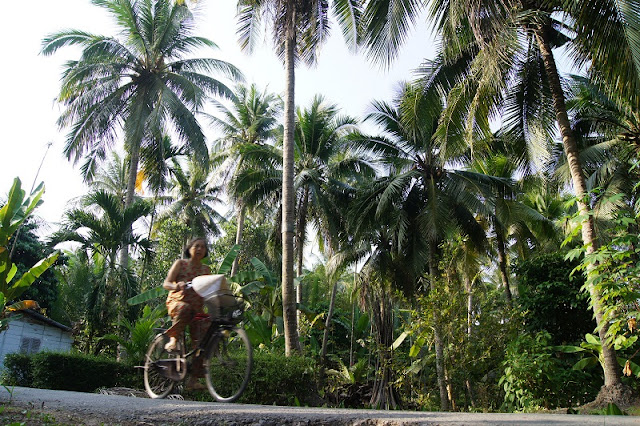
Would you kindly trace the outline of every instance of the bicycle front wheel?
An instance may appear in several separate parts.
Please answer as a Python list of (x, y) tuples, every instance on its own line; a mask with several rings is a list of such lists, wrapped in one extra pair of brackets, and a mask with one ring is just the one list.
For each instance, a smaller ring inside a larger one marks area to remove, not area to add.
[(222, 402), (233, 402), (237, 400), (245, 389), (248, 383), (252, 367), (252, 347), (245, 330), (241, 328), (234, 328), (227, 330), (223, 330), (212, 342), (205, 364), (205, 373), (208, 390), (215, 400)]
[(165, 350), (164, 346), (168, 342), (169, 338), (163, 334), (158, 334), (148, 348), (145, 358), (144, 373), (144, 381), (145, 389), (151, 398), (164, 398), (172, 391), (176, 382), (168, 377), (166, 370), (171, 367), (168, 363), (177, 355), (169, 353)]

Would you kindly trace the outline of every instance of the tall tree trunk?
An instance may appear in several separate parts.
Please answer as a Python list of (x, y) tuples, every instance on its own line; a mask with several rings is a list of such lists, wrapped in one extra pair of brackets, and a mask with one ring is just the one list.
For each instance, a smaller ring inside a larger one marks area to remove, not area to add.
[[(157, 212), (158, 193), (156, 190), (153, 200), (153, 206), (147, 239), (151, 240), (153, 228)], [(149, 262), (149, 252), (146, 252), (144, 257), (142, 266), (139, 277), (141, 290), (144, 285), (146, 270)]]
[[(135, 187), (139, 161), (139, 154), (140, 144), (133, 143), (131, 147), (129, 166), (129, 171), (127, 185), (127, 191), (125, 196), (124, 205), (125, 209), (132, 204), (135, 193)], [(124, 244), (120, 252), (119, 264), (123, 267), (128, 267), (129, 257), (129, 246)], [(128, 233), (133, 232), (129, 228)]]
[[(473, 330), (472, 326), (473, 322), (473, 292), (472, 281), (465, 273), (465, 284), (467, 295), (467, 336), (468, 348), (471, 344)], [(465, 383), (471, 406), (475, 408), (475, 396), (473, 390), (473, 386), (471, 382), (467, 376)]]
[(285, 353), (288, 357), (293, 352), (301, 352), (297, 324), (297, 315), (294, 286), (294, 252), (293, 247), (294, 225), (294, 189), (293, 185), (294, 165), (294, 150), (295, 66), (295, 47), (296, 43), (295, 26), (295, 2), (288, 0), (286, 6), (287, 21), (288, 25), (285, 43), (285, 59), (286, 81), (285, 108), (283, 154), (282, 231), (282, 296), (285, 342)]
[[(127, 190), (124, 202), (124, 210), (133, 203), (139, 161), (140, 143), (132, 143), (131, 148), (129, 166), (129, 171), (127, 185)], [(123, 319), (123, 310), (126, 307), (125, 294), (120, 287), (116, 295), (118, 309), (117, 310), (117, 320), (120, 325)], [(129, 264), (129, 248), (128, 244), (123, 244), (119, 254), (119, 258), (118, 263), (123, 270), (128, 268)], [(122, 355), (123, 350), (122, 346), (118, 344), (117, 353), (117, 357), (119, 360)], [(126, 232), (131, 235), (132, 231), (131, 226)], [(120, 333), (121, 337), (125, 338), (127, 337)], [(122, 328), (118, 325), (118, 331)]]
[[(297, 259), (297, 267), (296, 276), (299, 277), (303, 275), (304, 248), (306, 237), (306, 228), (309, 192), (308, 186), (304, 191), (297, 214), (298, 214), (297, 220), (295, 248)], [(302, 283), (299, 281), (296, 287), (296, 301), (299, 305), (303, 303), (303, 290)], [(301, 319), (301, 312), (298, 310), (298, 327)]]
[[(436, 355), (436, 370), (441, 402), (441, 411), (449, 411), (449, 402), (444, 367), (444, 355), (443, 342), (437, 313), (437, 309), (434, 309), (433, 318), (434, 322), (433, 326), (434, 332), (434, 340)], [(436, 264), (436, 257), (437, 243), (433, 242), (430, 242), (429, 247), (429, 268), (430, 286), (432, 292), (436, 290), (437, 267)]]
[[(590, 214), (590, 208), (584, 200), (587, 193), (586, 182), (580, 162), (577, 144), (571, 128), (567, 112), (564, 95), (554, 57), (550, 46), (547, 27), (539, 26), (536, 30), (535, 34), (544, 64), (552, 95), (557, 122), (562, 136), (564, 149), (570, 170), (579, 211), (583, 218), (582, 227), (582, 238), (588, 254), (594, 253), (598, 246), (593, 218)], [(594, 286), (590, 286), (589, 290), (603, 350), (605, 388), (622, 384), (615, 351), (613, 347), (605, 344), (609, 326), (607, 322), (603, 321), (602, 302), (602, 295)], [(593, 273), (589, 267), (587, 274)]]
[(506, 256), (504, 236), (503, 231), (500, 225), (497, 220), (494, 220), (494, 227), (496, 234), (496, 242), (498, 254), (498, 260), (499, 268), (502, 284), (504, 288), (505, 296), (508, 306), (512, 308), (512, 294), (510, 289), (510, 285), (507, 270), (507, 260)]
[(321, 350), (321, 364), (324, 365), (326, 360), (327, 349), (328, 341), (328, 336), (330, 331), (330, 327), (335, 306), (336, 295), (337, 291), (338, 282), (339, 281), (335, 280), (332, 290), (330, 298), (330, 302), (327, 315), (325, 322), (325, 326), (322, 343)]
[[(330, 298), (330, 302), (328, 311), (327, 316), (325, 322), (325, 326), (321, 348), (320, 363), (319, 386), (322, 387), (324, 383), (325, 376), (326, 358), (328, 342), (328, 337), (330, 330), (331, 323), (334, 310), (338, 283), (335, 279)], [(353, 317), (352, 319), (352, 331), (353, 329)], [(351, 355), (350, 358), (350, 367), (351, 365)]]
[(369, 301), (369, 308), (372, 313), (372, 325), (374, 330), (377, 347), (376, 372), (375, 379), (371, 393), (370, 405), (382, 409), (396, 409), (398, 405), (398, 396), (393, 384), (393, 371), (391, 367), (392, 355), (391, 346), (393, 342), (393, 308), (389, 291), (384, 288), (373, 288), (368, 295)]
[[(238, 211), (237, 226), (237, 230), (236, 235), (235, 244), (238, 245), (242, 244), (243, 240), (243, 233), (245, 218), (246, 211), (246, 207), (241, 198), (237, 204)], [(232, 265), (231, 272), (231, 276), (236, 275), (238, 268), (238, 257), (236, 256)]]
[(355, 294), (356, 278), (356, 274), (354, 271), (354, 289), (351, 296), (352, 311), (351, 314), (351, 331), (350, 338), (349, 361), (349, 365), (350, 367), (354, 365), (354, 345), (355, 339), (354, 335), (355, 329), (355, 313), (356, 305)]

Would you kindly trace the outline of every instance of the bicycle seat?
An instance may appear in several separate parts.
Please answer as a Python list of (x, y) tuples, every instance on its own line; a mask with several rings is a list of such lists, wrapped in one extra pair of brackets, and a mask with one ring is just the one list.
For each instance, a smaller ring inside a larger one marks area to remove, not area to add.
[(209, 314), (201, 312), (199, 312), (195, 314), (193, 319), (197, 321), (198, 320), (208, 320), (211, 318)]

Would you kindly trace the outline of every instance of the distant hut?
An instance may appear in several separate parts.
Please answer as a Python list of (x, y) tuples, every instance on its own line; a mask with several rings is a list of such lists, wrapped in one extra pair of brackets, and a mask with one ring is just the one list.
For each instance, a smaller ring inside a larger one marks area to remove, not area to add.
[(49, 318), (33, 310), (24, 310), (19, 313), (20, 317), (13, 319), (10, 323), (8, 329), (0, 334), (0, 367), (3, 366), (5, 355), (11, 353), (34, 353), (42, 351), (61, 352), (69, 352), (73, 342), (72, 329)]

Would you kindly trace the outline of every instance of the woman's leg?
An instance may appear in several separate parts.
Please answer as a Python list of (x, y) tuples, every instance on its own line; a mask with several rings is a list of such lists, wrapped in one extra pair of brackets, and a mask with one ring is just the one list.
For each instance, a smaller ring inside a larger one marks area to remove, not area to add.
[[(205, 316), (196, 315), (190, 325), (190, 330), (193, 347), (196, 348), (200, 341), (204, 336), (211, 323), (209, 316)], [(192, 377), (199, 378), (204, 377), (203, 354), (199, 356), (195, 357), (192, 367)]]
[(168, 312), (172, 319), (172, 326), (165, 333), (170, 337), (170, 341), (165, 346), (166, 349), (170, 351), (175, 350), (177, 343), (177, 341), (184, 332), (187, 325), (188, 325), (192, 322), (194, 314), (193, 310), (189, 304), (183, 301), (171, 301), (168, 305)]

